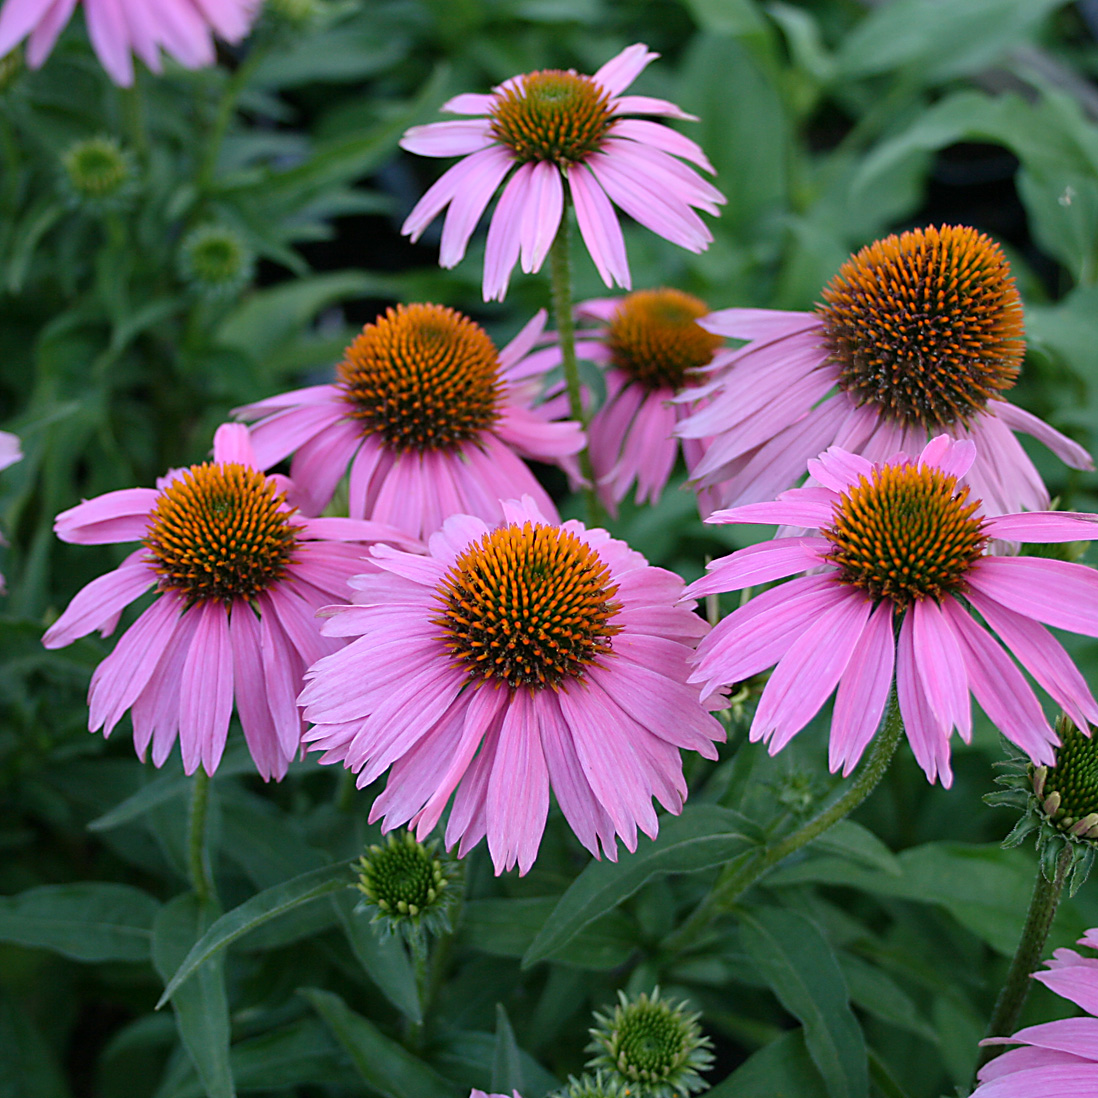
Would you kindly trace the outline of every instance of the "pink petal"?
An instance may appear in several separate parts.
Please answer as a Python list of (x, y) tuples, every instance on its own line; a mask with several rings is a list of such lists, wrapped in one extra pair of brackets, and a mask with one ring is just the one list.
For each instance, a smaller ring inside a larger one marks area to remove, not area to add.
[(210, 600), (189, 611), (198, 615), (197, 626), (183, 667), (180, 694), (180, 739), (185, 774), (193, 773), (200, 761), (207, 773), (213, 775), (223, 751), (233, 707), (233, 657), (226, 609), (219, 600)]
[(540, 270), (556, 235), (563, 211), (563, 186), (559, 169), (553, 163), (539, 162), (533, 166), (520, 229), (521, 247), (521, 264), (523, 271), (528, 273)]
[(1075, 512), (1037, 512), (992, 516), (985, 521), (985, 530), (990, 538), (1029, 544), (1098, 539), (1098, 515)]
[[(282, 779), (292, 758), (283, 752), (276, 727), (268, 705), (263, 664), (259, 620), (250, 606), (242, 602), (234, 606), (230, 619), (230, 636), (233, 658), (233, 675), (236, 707), (248, 747), (258, 771), (265, 781)], [(296, 719), (300, 733), (300, 717)]]
[(471, 171), (464, 177), (462, 186), (456, 191), (445, 219), (440, 243), (439, 264), (445, 268), (452, 268), (463, 258), (468, 242), (488, 203), (512, 165), (510, 158), (497, 149), (490, 150), (494, 155), (478, 160), (475, 171)]
[(64, 612), (42, 637), (42, 644), (49, 649), (62, 647), (115, 619), (124, 608), (147, 591), (157, 580), (157, 576), (143, 558), (145, 550), (139, 550), (116, 569), (90, 582), (76, 594)]
[(1006, 401), (1001, 401), (988, 406), (988, 413), (996, 416), (1013, 430), (1027, 433), (1041, 442), (1071, 467), (1082, 470), (1091, 470), (1095, 468), (1092, 456), (1080, 445), (1053, 428), (1042, 420), (1021, 408)]
[(822, 331), (820, 321), (815, 313), (766, 309), (742, 308), (731, 308), (713, 312), (699, 321), (700, 326), (716, 334), (742, 340), (761, 341), (781, 338), (810, 330)]
[(831, 542), (821, 537), (784, 538), (762, 543), (739, 550), (708, 565), (706, 576), (687, 587), (685, 597), (700, 598), (714, 593), (732, 591), (768, 582), (819, 566), (823, 555), (832, 548)]
[(640, 74), (649, 63), (659, 57), (658, 53), (650, 52), (645, 45), (637, 43), (628, 47), (600, 67), (593, 76), (593, 80), (613, 96), (625, 90)]
[(412, 127), (406, 131), (399, 141), (400, 147), (414, 154), (437, 157), (462, 156), (477, 152), (494, 143), (490, 130), (491, 122), (485, 118), (475, 120), (447, 121)]
[(490, 221), (486, 245), (482, 291), (484, 300), (503, 300), (506, 295), (510, 274), (520, 254), (524, 223), (530, 215), (530, 202), (534, 164), (522, 164), (506, 185)]
[(110, 492), (79, 504), (57, 515), (54, 524), (54, 531), (61, 540), (76, 544), (100, 544), (140, 540), (147, 534), (149, 513), (156, 506), (160, 493), (152, 488), (133, 488)]
[(968, 698), (968, 687), (963, 656), (957, 639), (937, 603), (930, 598), (915, 602), (908, 610), (913, 620), (912, 642), (916, 665), (927, 701), (941, 726), (948, 733), (956, 726), (966, 743), (971, 737), (971, 711)]
[(581, 235), (602, 280), (608, 287), (615, 284), (627, 290), (631, 289), (631, 280), (621, 228), (610, 201), (589, 168), (583, 164), (575, 164), (568, 167), (567, 176)]
[(505, 163), (509, 166), (511, 162), (506, 152), (496, 145), (464, 158), (450, 168), (434, 183), (417, 203), (402, 225), (401, 234), (410, 236), (413, 242), (418, 240), (423, 231), (466, 185), (470, 179), (476, 179)]
[(215, 433), (213, 445), (213, 462), (218, 463), (236, 463), (252, 468), (258, 468), (256, 457), (249, 434), (248, 427), (240, 423), (226, 423), (218, 427)]
[(898, 701), (907, 737), (918, 763), (932, 783), (940, 776), (943, 784), (947, 789), (952, 783), (950, 760), (949, 732), (931, 710), (918, 673), (913, 643), (913, 616), (909, 613), (904, 615), (899, 634), (896, 656), (896, 682)]
[(1092, 636), (1098, 636), (1098, 574), (1084, 565), (1047, 559), (1024, 557), (1013, 558), (982, 557), (971, 569), (966, 578), (972, 588), (1020, 614), (1052, 626)]

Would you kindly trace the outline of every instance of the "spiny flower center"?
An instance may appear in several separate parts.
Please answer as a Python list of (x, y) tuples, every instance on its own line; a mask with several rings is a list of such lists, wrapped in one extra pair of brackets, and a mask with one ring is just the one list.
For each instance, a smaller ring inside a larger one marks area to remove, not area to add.
[(823, 293), (826, 304), (818, 307), (830, 356), (841, 372), (840, 383), (859, 403), (876, 403), (884, 416), (933, 429), (968, 420), (1015, 382), (1024, 352), (1022, 304), (1000, 246), (970, 227), (943, 226), (914, 230), (889, 236), (866, 247), (846, 262)]
[(563, 167), (583, 160), (600, 148), (613, 119), (609, 104), (610, 96), (590, 77), (563, 70), (544, 70), (519, 77), (495, 95), (495, 101), (490, 113), (492, 137), (512, 150), (518, 163), (542, 161), (553, 162)]
[(1041, 796), (1045, 810), (1056, 827), (1063, 831), (1070, 831), (1082, 820), (1089, 818), (1092, 827), (1098, 808), (1098, 736), (1085, 734), (1065, 717), (1056, 724), (1062, 745), (1056, 749), (1056, 766), (1041, 769), (1043, 776)]
[(593, 550), (573, 534), (560, 528), (528, 523), (500, 527), (466, 549), (445, 577), (438, 591), (442, 614), (432, 621), (443, 629), (442, 638), (456, 664), (466, 671), (470, 682), (489, 679), (512, 688), (557, 689), (565, 680), (583, 677), (585, 668), (611, 652), (610, 638), (622, 628), (610, 622), (621, 606), (611, 599), (617, 590), (608, 568)]
[(466, 316), (450, 308), (432, 304), (414, 304), (390, 309), (373, 324), (368, 324), (345, 352), (346, 358), (338, 366), (338, 378), (350, 407), (350, 415), (360, 422), (365, 432), (379, 434), (390, 448), (400, 451), (449, 450), (477, 437), (497, 421), (503, 393), (496, 348), (482, 328)]
[(710, 311), (700, 299), (674, 289), (658, 289), (633, 293), (624, 298), (610, 324), (607, 339), (613, 364), (648, 389), (666, 388), (677, 390), (683, 386), (688, 372), (707, 365), (722, 342), (721, 338), (701, 328), (696, 321)]
[(987, 541), (980, 519), (975, 516), (980, 501), (968, 503), (969, 487), (958, 488), (957, 478), (933, 467), (903, 464), (880, 467), (851, 487), (834, 507), (834, 525), (821, 531), (835, 546), (826, 557), (840, 567), (842, 581), (862, 589), (874, 599), (889, 598), (900, 608), (929, 597), (939, 600), (962, 589), (964, 577), (981, 554)]
[(150, 515), (144, 544), (152, 554), (152, 562), (163, 587), (180, 589), (190, 601), (251, 599), (283, 578), (299, 539), (283, 494), (277, 491), (276, 482), (253, 468), (235, 463), (207, 463), (188, 468), (162, 491)]

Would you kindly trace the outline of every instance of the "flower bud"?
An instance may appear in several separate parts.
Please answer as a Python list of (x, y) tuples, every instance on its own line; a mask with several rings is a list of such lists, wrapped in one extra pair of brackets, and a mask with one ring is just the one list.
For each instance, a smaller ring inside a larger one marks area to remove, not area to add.
[(208, 223), (193, 230), (182, 240), (179, 263), (181, 276), (197, 292), (211, 298), (232, 296), (250, 282), (254, 273), (254, 255), (240, 234), (228, 226)]
[(708, 1070), (713, 1060), (711, 1039), (702, 1035), (698, 1013), (689, 1013), (685, 1003), (673, 1003), (660, 997), (657, 987), (650, 998), (646, 993), (629, 999), (619, 990), (619, 1003), (610, 1014), (595, 1014), (596, 1027), (589, 1031), (592, 1038), (587, 1050), (595, 1054), (588, 1061), (587, 1068), (602, 1069), (651, 1098), (687, 1098), (691, 1093), (706, 1088), (698, 1072)]
[(73, 203), (95, 211), (121, 207), (132, 194), (136, 185), (137, 172), (132, 156), (114, 137), (97, 136), (74, 142), (62, 156), (65, 186)]

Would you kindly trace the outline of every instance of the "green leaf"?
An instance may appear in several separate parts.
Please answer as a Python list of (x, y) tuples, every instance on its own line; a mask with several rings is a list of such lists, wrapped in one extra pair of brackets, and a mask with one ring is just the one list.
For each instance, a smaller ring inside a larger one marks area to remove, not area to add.
[(826, 1098), (827, 1092), (806, 1048), (804, 1030), (794, 1030), (783, 1035), (756, 1052), (731, 1075), (705, 1093), (707, 1098)]
[(658, 838), (651, 842), (644, 841), (635, 853), (623, 853), (619, 862), (594, 861), (588, 865), (561, 898), (522, 959), (524, 968), (561, 953), (584, 927), (631, 896), (655, 875), (676, 872), (695, 872), (721, 865), (752, 847), (751, 826), (739, 813), (712, 805), (695, 804), (686, 806), (681, 816), (663, 821)]
[(767, 29), (766, 22), (753, 0), (684, 0), (686, 5), (699, 29), (716, 34), (735, 36), (766, 33)]
[(927, 85), (979, 70), (995, 62), (1008, 48), (1025, 39), (1050, 12), (1064, 5), (1066, 0), (949, 0), (892, 0), (871, 10), (844, 40), (837, 56), (841, 77), (858, 78), (910, 66), (922, 83)]
[(515, 1091), (525, 1094), (525, 1089), (521, 1059), (521, 1052), (515, 1039), (514, 1033), (505, 1009), (501, 1003), (497, 1003), (496, 1010), (497, 1024), (491, 1083), (492, 1092), (505, 1095)]
[(766, 878), (770, 887), (811, 882), (843, 885), (878, 894), (924, 903), (938, 904), (951, 913), (957, 920), (1006, 957), (1015, 951), (1032, 888), (1032, 862), (1019, 850), (1003, 850), (996, 844), (980, 845), (938, 842), (925, 844), (903, 851), (897, 857), (903, 873), (899, 876), (873, 871), (836, 858), (809, 859), (798, 865), (780, 867)]
[(363, 1081), (386, 1098), (459, 1098), (460, 1090), (396, 1042), (382, 1034), (369, 1020), (349, 1009), (340, 996), (318, 989), (303, 989), (298, 992), (309, 1002), (350, 1057)]
[(902, 870), (896, 855), (872, 832), (863, 826), (849, 819), (844, 819), (831, 827), (815, 840), (812, 847), (813, 851), (826, 850), (872, 868), (880, 870), (894, 876), (901, 876)]
[(0, 1093), (6, 1098), (69, 1098), (69, 1091), (61, 1065), (43, 1036), (34, 1023), (27, 1003), (15, 998), (0, 984)]
[[(456, 1030), (440, 1034), (437, 1043), (432, 1043), (431, 1058), (432, 1065), (463, 1088), (463, 1094), (473, 1087), (491, 1093), (494, 1089), (492, 1082), (492, 1072), (498, 1040), (494, 1034), (471, 1030)], [(519, 1092), (522, 1098), (541, 1098), (559, 1089), (560, 1081), (528, 1053), (519, 1048), (519, 1060), (524, 1081), (524, 1089)]]
[[(222, 955), (201, 967), (195, 979), (177, 991), (172, 1001), (181, 1039), (209, 1098), (234, 1098), (236, 1093), (230, 1063), (230, 1025)], [(165, 980), (180, 964), (195, 941), (202, 936), (217, 916), (216, 910), (211, 903), (202, 904), (192, 892), (178, 896), (160, 909), (154, 926), (153, 959), (158, 973)]]
[(913, 1000), (893, 979), (878, 967), (852, 954), (844, 953), (839, 955), (839, 962), (853, 1003), (861, 1009), (892, 1025), (917, 1035), (933, 1044), (937, 1042), (937, 1036), (931, 1025), (921, 1017)]
[(765, 907), (741, 913), (741, 940), (746, 953), (785, 1008), (802, 1022), (810, 1055), (824, 1081), (829, 1098), (866, 1098), (868, 1091), (868, 1067), (865, 1040), (850, 1005), (847, 988), (833, 950), (814, 923), (798, 913), (781, 908)]
[(47, 885), (12, 896), (0, 898), (0, 940), (30, 947), (47, 949), (83, 962), (122, 961), (148, 961), (152, 937), (152, 925), (160, 904), (140, 889), (118, 884), (88, 882), (63, 885)]
[(350, 876), (347, 864), (339, 863), (305, 873), (291, 880), (263, 891), (219, 918), (192, 948), (171, 979), (157, 1004), (158, 1009), (173, 996), (177, 988), (213, 955), (243, 935), (271, 920), (306, 903), (350, 885)]
[[(494, 956), (523, 957), (542, 928), (548, 924), (558, 903), (557, 897), (469, 900), (464, 908), (460, 933), (462, 943)], [(570, 942), (566, 955), (554, 959), (571, 966), (594, 970), (612, 969), (625, 962), (637, 944), (637, 934), (633, 923), (621, 911), (609, 910), (581, 931)]]
[(366, 914), (355, 914), (357, 893), (350, 891), (333, 896), (331, 900), (354, 954), (370, 979), (392, 1004), (414, 1023), (419, 1024), (423, 1020), (412, 967), (400, 936), (396, 934), (382, 935)]

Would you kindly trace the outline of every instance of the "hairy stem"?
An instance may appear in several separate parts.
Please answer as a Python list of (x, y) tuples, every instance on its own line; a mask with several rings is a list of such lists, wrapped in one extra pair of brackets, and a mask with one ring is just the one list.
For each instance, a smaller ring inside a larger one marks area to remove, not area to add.
[(203, 903), (211, 898), (213, 893), (206, 842), (206, 827), (208, 811), (210, 778), (201, 765), (194, 774), (188, 824), (188, 869), (192, 887), (199, 901)]
[(846, 816), (862, 803), (879, 783), (887, 769), (904, 732), (895, 687), (893, 686), (882, 728), (875, 737), (870, 753), (850, 787), (832, 804), (773, 846), (761, 849), (756, 855), (738, 865), (730, 866), (719, 879), (709, 896), (680, 928), (665, 941), (665, 949), (679, 951), (690, 945), (705, 929), (716, 916), (730, 909), (743, 892), (786, 858), (812, 841)]
[[(550, 253), (550, 272), (553, 312), (562, 356), (562, 364), (572, 419), (580, 423), (586, 433), (589, 423), (583, 405), (575, 345), (570, 249), (570, 204), (566, 204)], [(602, 525), (603, 516), (594, 487), (594, 472), (586, 444), (579, 455), (580, 470), (588, 485), (584, 490), (588, 526)]]
[[(1056, 864), (1052, 881), (1047, 879), (1039, 866), (1024, 928), (1004, 985), (999, 995), (985, 1037), (1008, 1036), (1016, 1030), (1030, 987), (1030, 976), (1040, 963), (1048, 936), (1053, 923), (1072, 858), (1072, 847), (1066, 844)], [(977, 1067), (982, 1066), (1001, 1051), (997, 1046), (983, 1046)]]

